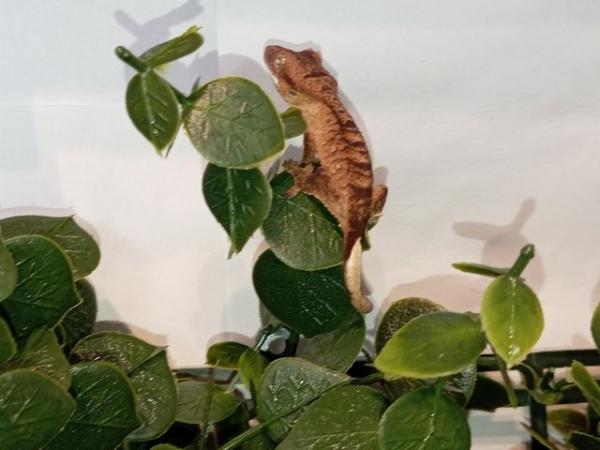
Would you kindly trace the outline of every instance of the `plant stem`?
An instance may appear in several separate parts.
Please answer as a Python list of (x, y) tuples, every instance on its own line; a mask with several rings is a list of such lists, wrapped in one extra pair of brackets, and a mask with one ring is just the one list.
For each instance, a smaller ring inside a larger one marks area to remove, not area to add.
[(511, 380), (509, 376), (507, 367), (504, 361), (494, 352), (498, 362), (498, 366), (502, 376), (511, 407), (515, 408), (519, 406), (519, 401), (515, 390)]
[(296, 332), (292, 330), (289, 330), (290, 335), (287, 341), (285, 352), (285, 356), (295, 356), (296, 354), (300, 336), (299, 333)]
[(509, 271), (507, 275), (518, 278), (521, 274), (535, 255), (535, 248), (532, 244), (528, 244), (521, 249), (519, 256)]

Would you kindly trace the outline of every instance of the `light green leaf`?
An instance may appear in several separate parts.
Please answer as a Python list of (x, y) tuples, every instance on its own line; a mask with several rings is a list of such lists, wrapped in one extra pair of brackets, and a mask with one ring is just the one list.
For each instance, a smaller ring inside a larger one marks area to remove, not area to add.
[(5, 362), (14, 356), (17, 350), (17, 346), (9, 327), (5, 321), (0, 317), (0, 364)]
[(157, 67), (179, 59), (196, 51), (203, 43), (203, 38), (199, 33), (199, 28), (196, 26), (192, 26), (181, 35), (165, 42), (157, 45), (144, 52), (139, 58), (150, 67)]
[(267, 216), (271, 203), (271, 189), (266, 179), (258, 169), (243, 170), (222, 168), (209, 163), (206, 168), (203, 179), (203, 192), (206, 203), (212, 213), (228, 234), (233, 252), (236, 253), (240, 252), (248, 240), (259, 227)]
[(581, 392), (588, 402), (590, 407), (594, 410), (596, 414), (600, 414), (600, 387), (597, 382), (588, 371), (584, 365), (577, 361), (574, 361), (571, 366), (571, 377)]
[(208, 161), (218, 166), (239, 169), (246, 169), (257, 167), (261, 162), (274, 156), (283, 150), (285, 144), (283, 127), (281, 120), (269, 98), (256, 84), (246, 79), (235, 77), (223, 77), (208, 83), (197, 93), (195, 103), (186, 113), (184, 119), (185, 127), (194, 146)]
[(476, 361), (486, 344), (480, 323), (470, 315), (442, 311), (422, 315), (410, 321), (404, 326), (387, 342), (375, 361), (375, 366), (388, 375), (395, 377), (431, 378), (445, 376), (458, 372)]
[[(291, 411), (308, 401), (316, 399), (331, 386), (348, 382), (349, 378), (343, 374), (331, 371), (299, 358), (280, 358), (270, 364), (264, 372), (258, 394), (258, 403), (257, 407), (258, 417), (261, 422), (265, 422), (286, 412)], [(273, 441), (278, 442), (282, 440), (305, 408), (299, 409), (274, 422), (267, 427), (267, 432)]]
[(307, 125), (303, 118), (302, 114), (299, 108), (291, 107), (281, 114), (281, 118), (284, 126), (285, 134), (285, 138), (288, 139), (299, 136), (305, 133), (307, 129)]
[(262, 226), (263, 232), (266, 240), (274, 254), (287, 265), (294, 268), (304, 270), (315, 270), (327, 268), (341, 264), (343, 255), (343, 240), (341, 231), (335, 219), (317, 199), (304, 193), (299, 193), (290, 199), (285, 195), (294, 184), (292, 176), (287, 173), (282, 173), (273, 178), (271, 185), (273, 192), (273, 199), (270, 211)]
[(178, 102), (169, 84), (152, 70), (134, 75), (128, 85), (126, 95), (126, 105), (129, 116), (135, 126), (153, 145), (159, 153), (172, 142), (179, 128), (180, 120), (180, 112)]
[(488, 339), (498, 355), (505, 361), (509, 368), (522, 361), (537, 342), (542, 332), (544, 325), (543, 313), (538, 299), (533, 291), (525, 284), (517, 278), (504, 275), (498, 277), (489, 285), (484, 294), (481, 310), (481, 316), (482, 324)]
[(586, 433), (574, 432), (568, 442), (573, 445), (576, 450), (596, 450), (600, 449), (600, 438)]
[(584, 432), (587, 430), (587, 419), (586, 415), (579, 411), (568, 408), (559, 408), (559, 409), (548, 410), (548, 423), (557, 430), (564, 436), (568, 436), (575, 431)]
[(0, 220), (3, 235), (6, 239), (28, 235), (40, 235), (48, 238), (55, 242), (67, 256), (73, 269), (73, 275), (76, 280), (87, 276), (98, 266), (100, 258), (100, 250), (93, 237), (79, 226), (72, 217), (54, 217), (30, 215), (10, 217)]
[(179, 448), (169, 444), (159, 444), (154, 446), (149, 450), (182, 450)]
[(322, 450), (340, 449), (363, 450), (372, 450), (378, 448), (377, 435), (379, 428), (379, 419), (386, 409), (387, 403), (384, 396), (376, 390), (363, 386), (340, 386), (326, 393), (319, 399), (312, 403), (300, 417), (287, 437), (276, 449), (281, 450), (296, 450), (301, 449)]
[(252, 349), (247, 349), (241, 356), (239, 362), (239, 371), (243, 382), (251, 392), (254, 398), (256, 397), (256, 393), (260, 384), (261, 377), (269, 364), (269, 362), (259, 351)]
[(207, 352), (207, 364), (208, 364), (218, 367), (237, 369), (238, 367), (238, 361), (241, 355), (250, 347), (246, 345), (238, 342), (228, 341), (226, 342), (222, 342), (216, 343), (210, 346)]
[(0, 235), (0, 302), (8, 297), (15, 289), (17, 282), (17, 275), (18, 273), (16, 264), (13, 257), (7, 248), (5, 243)]
[(75, 403), (65, 390), (50, 378), (44, 375), (28, 370), (14, 370), (0, 376), (0, 441), (0, 449), (5, 450), (39, 450), (64, 427), (75, 408)]
[(179, 400), (178, 400), (176, 420), (183, 423), (202, 425), (213, 424), (222, 420), (233, 414), (240, 404), (237, 399), (216, 385), (194, 380), (185, 380), (177, 383)]
[(18, 269), (18, 281), (17, 286), (11, 295), (1, 303), (1, 307), (6, 313), (16, 337), (24, 337), (37, 328), (43, 327), (52, 328), (60, 322), (67, 311), (81, 302), (74, 285), (70, 264), (65, 255), (53, 241), (45, 237), (39, 236), (23, 236), (10, 239), (7, 243), (9, 249), (16, 261)]
[(266, 251), (260, 256), (255, 265), (253, 273), (253, 280), (255, 289), (263, 305), (279, 320), (292, 329), (308, 337), (332, 331), (343, 325), (350, 323), (355, 319), (355, 310), (351, 305), (344, 285), (342, 269), (340, 266), (317, 271), (304, 271), (291, 268), (282, 262), (270, 251)]
[(469, 450), (471, 443), (470, 429), (463, 412), (460, 407), (440, 390), (433, 387), (424, 387), (406, 394), (394, 402), (384, 414), (381, 420), (379, 436), (379, 443), (381, 450), (414, 450), (417, 443), (419, 450)]
[(104, 360), (117, 365), (129, 377), (135, 392), (137, 409), (143, 425), (128, 436), (129, 440), (140, 441), (149, 440), (159, 436), (167, 430), (174, 420), (177, 406), (177, 391), (173, 377), (168, 365), (164, 348), (153, 346), (133, 336), (115, 332), (104, 332), (90, 335), (77, 343), (70, 354), (82, 361), (91, 361)]
[(96, 295), (92, 285), (86, 279), (80, 279), (75, 284), (76, 288), (82, 301), (82, 303), (69, 310), (57, 328), (57, 332), (61, 342), (65, 346), (65, 350), (68, 351), (81, 339), (92, 333), (96, 321), (97, 309)]
[(50, 450), (63, 450), (67, 449), (88, 450), (113, 450), (124, 440), (126, 436), (141, 424), (136, 412), (136, 405), (132, 386), (123, 372), (112, 364), (104, 362), (90, 362), (76, 365), (72, 367), (72, 384), (70, 390), (77, 404), (75, 412), (65, 427), (50, 443), (46, 448)]

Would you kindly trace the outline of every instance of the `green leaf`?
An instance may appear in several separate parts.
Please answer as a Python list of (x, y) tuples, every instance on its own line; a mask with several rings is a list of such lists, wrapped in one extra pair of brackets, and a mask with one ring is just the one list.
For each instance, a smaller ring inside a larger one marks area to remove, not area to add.
[(282, 173), (273, 178), (271, 185), (273, 192), (273, 199), (270, 211), (262, 226), (263, 232), (266, 240), (274, 254), (287, 265), (297, 269), (306, 270), (315, 270), (327, 268), (341, 264), (343, 256), (343, 240), (341, 231), (335, 219), (317, 199), (304, 193), (299, 193), (292, 198), (287, 198), (286, 193), (294, 184), (292, 176), (287, 173)]
[(590, 407), (594, 410), (596, 414), (600, 414), (600, 387), (596, 381), (589, 372), (584, 365), (577, 361), (574, 361), (571, 366), (571, 377), (581, 392), (588, 402)]
[(494, 380), (484, 376), (478, 375), (476, 381), (473, 393), (468, 404), (468, 409), (474, 409), (493, 412), (498, 408), (508, 406), (510, 402), (504, 385)]
[(81, 339), (92, 333), (96, 319), (97, 311), (97, 307), (96, 296), (92, 285), (87, 280), (83, 279), (77, 281), (75, 285), (81, 299), (82, 303), (69, 310), (57, 329), (61, 343), (65, 346), (65, 350), (68, 351)]
[(414, 450), (417, 443), (419, 450), (468, 450), (471, 444), (470, 429), (463, 412), (457, 404), (449, 398), (440, 390), (433, 387), (425, 387), (406, 394), (394, 402), (384, 414), (381, 420), (379, 436), (379, 443), (381, 450)]
[(569, 439), (569, 443), (573, 445), (576, 450), (596, 450), (600, 449), (600, 438), (584, 433), (574, 432)]
[(17, 350), (17, 346), (14, 340), (11, 332), (9, 327), (5, 321), (0, 317), (0, 364), (5, 362), (14, 356)]
[(178, 400), (176, 420), (183, 423), (194, 424), (205, 426), (208, 424), (214, 424), (230, 416), (238, 408), (239, 404), (237, 399), (216, 385), (194, 380), (185, 380), (177, 383), (179, 400)]
[(595, 310), (592, 318), (591, 327), (592, 334), (596, 347), (600, 350), (600, 304), (598, 304)]
[(532, 427), (524, 423), (520, 425), (522, 425), (529, 434), (531, 436), (540, 444), (546, 448), (550, 450), (560, 450), (549, 437), (545, 436), (541, 433), (536, 430)]
[[(316, 399), (330, 387), (336, 385), (348, 382), (349, 378), (343, 374), (331, 371), (299, 358), (280, 358), (269, 365), (263, 375), (258, 395), (257, 411), (259, 420), (263, 423), (270, 419), (274, 418), (294, 409), (308, 401)], [(267, 432), (273, 441), (278, 442), (288, 433), (296, 420), (306, 408), (299, 409), (272, 423), (267, 428)]]
[(241, 355), (249, 348), (247, 345), (241, 343), (230, 341), (225, 342), (220, 342), (210, 346), (207, 352), (207, 364), (208, 364), (218, 367), (237, 369), (238, 367), (238, 361)]
[(321, 366), (341, 372), (346, 372), (352, 365), (360, 352), (365, 339), (366, 329), (363, 317), (359, 316), (355, 321), (330, 332), (318, 335), (311, 338), (302, 340), (296, 355)]
[(517, 278), (503, 275), (497, 278), (489, 285), (484, 294), (481, 310), (481, 316), (482, 324), (488, 339), (498, 355), (511, 367), (523, 360), (538, 340), (543, 330), (544, 322), (542, 310), (538, 299), (533, 291), (525, 284)]
[(151, 447), (151, 449), (149, 450), (182, 450), (179, 448), (169, 444), (158, 444), (158, 445)]
[(7, 244), (16, 261), (18, 269), (18, 283), (16, 288), (10, 296), (2, 302), (0, 307), (6, 312), (14, 333), (18, 337), (24, 337), (37, 328), (43, 327), (52, 328), (60, 322), (67, 311), (81, 302), (74, 285), (70, 264), (65, 255), (53, 241), (45, 237), (39, 236), (22, 236), (10, 239)]
[(293, 107), (289, 107), (285, 112), (281, 113), (281, 120), (282, 120), (285, 132), (285, 138), (288, 139), (296, 137), (304, 134), (307, 129), (307, 125), (303, 118), (302, 114), (300, 109)]
[(17, 282), (17, 275), (18, 273), (16, 264), (13, 257), (7, 248), (5, 243), (0, 236), (0, 301), (6, 299), (15, 289)]
[(72, 384), (70, 390), (77, 404), (75, 412), (65, 427), (50, 443), (46, 448), (52, 450), (76, 449), (81, 450), (113, 450), (123, 441), (128, 434), (140, 426), (140, 421), (137, 415), (134, 395), (132, 386), (123, 372), (112, 364), (104, 362), (90, 362), (76, 365), (72, 367)]
[(239, 362), (239, 367), (240, 375), (244, 384), (248, 387), (254, 398), (256, 398), (256, 394), (260, 385), (260, 381), (263, 374), (270, 362), (258, 351), (253, 349), (247, 349), (241, 356)]
[(266, 251), (260, 256), (255, 265), (253, 273), (253, 280), (255, 289), (261, 301), (274, 316), (289, 327), (307, 337), (313, 336), (335, 330), (341, 326), (352, 322), (355, 318), (355, 310), (351, 305), (344, 285), (342, 269), (340, 266), (317, 271), (304, 271), (291, 268), (282, 262), (270, 251)]
[(230, 238), (232, 249), (234, 253), (240, 252), (248, 240), (259, 227), (267, 216), (271, 203), (271, 189), (266, 179), (258, 169), (244, 170), (222, 168), (209, 163), (206, 168), (203, 179), (203, 192), (207, 205), (215, 217), (225, 230)]
[(155, 67), (163, 65), (181, 58), (194, 52), (203, 44), (203, 37), (198, 33), (199, 29), (197, 26), (192, 26), (185, 32), (179, 36), (157, 45), (144, 52), (139, 58), (150, 67)]
[(128, 85), (126, 95), (126, 104), (128, 113), (135, 126), (154, 146), (159, 153), (172, 142), (179, 128), (180, 120), (180, 114), (178, 102), (169, 84), (152, 70), (134, 75)]
[(71, 216), (67, 217), (54, 217), (30, 215), (10, 217), (0, 220), (0, 224), (5, 239), (28, 235), (40, 235), (48, 238), (55, 242), (69, 258), (73, 271), (73, 275), (76, 280), (89, 275), (98, 266), (100, 259), (100, 250), (93, 237), (80, 227)]
[(586, 415), (576, 410), (568, 408), (561, 408), (557, 409), (549, 410), (547, 416), (549, 424), (557, 430), (564, 436), (568, 436), (572, 433), (577, 431), (580, 432), (585, 432), (587, 429), (587, 419)]
[(474, 263), (460, 262), (452, 264), (453, 268), (463, 272), (468, 273), (491, 277), (496, 277), (508, 274), (510, 268), (498, 268), (486, 265)]
[(65, 390), (51, 379), (41, 374), (28, 370), (14, 370), (0, 376), (0, 441), (0, 449), (5, 450), (39, 450), (64, 427), (75, 408), (75, 403)]
[(377, 435), (379, 428), (379, 419), (387, 407), (387, 403), (384, 396), (376, 390), (363, 386), (340, 386), (326, 393), (319, 399), (312, 403), (300, 417), (288, 436), (276, 449), (281, 450), (296, 450), (300, 449), (323, 450), (337, 449), (370, 450), (378, 448)]
[(473, 363), (484, 349), (486, 344), (479, 321), (467, 314), (441, 311), (427, 314), (417, 317), (406, 324), (387, 342), (375, 361), (375, 367), (387, 374), (396, 377), (431, 378), (449, 375), (457, 372)]
[(285, 144), (283, 126), (279, 117), (271, 101), (258, 85), (246, 79), (235, 77), (225, 77), (210, 82), (198, 91), (195, 103), (186, 113), (184, 119), (185, 127), (194, 146), (208, 161), (218, 166), (239, 169), (246, 169), (257, 167), (261, 162), (274, 156), (283, 150)]
[(173, 377), (168, 365), (164, 348), (153, 346), (133, 336), (115, 332), (104, 332), (91, 335), (78, 342), (72, 350), (72, 355), (83, 361), (104, 360), (115, 364), (127, 374), (133, 386), (136, 397), (136, 404), (143, 425), (128, 436), (129, 440), (138, 441), (149, 440), (159, 436), (167, 430), (174, 420), (177, 406), (177, 391)]

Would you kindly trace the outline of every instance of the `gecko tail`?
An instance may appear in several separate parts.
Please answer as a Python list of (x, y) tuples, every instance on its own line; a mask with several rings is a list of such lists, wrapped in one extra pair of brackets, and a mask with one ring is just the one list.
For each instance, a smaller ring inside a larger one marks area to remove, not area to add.
[(362, 249), (361, 238), (357, 238), (354, 242), (351, 249), (344, 262), (344, 274), (345, 284), (350, 296), (351, 303), (357, 311), (363, 314), (366, 314), (372, 311), (373, 305), (370, 300), (363, 295), (362, 290)]

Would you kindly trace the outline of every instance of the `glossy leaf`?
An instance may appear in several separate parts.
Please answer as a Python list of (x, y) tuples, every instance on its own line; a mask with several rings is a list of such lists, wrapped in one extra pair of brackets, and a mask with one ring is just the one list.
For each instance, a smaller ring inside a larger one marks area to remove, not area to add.
[(164, 348), (153, 346), (133, 336), (114, 332), (104, 332), (90, 335), (78, 342), (73, 349), (71, 354), (82, 361), (91, 361), (104, 360), (117, 365), (129, 377), (135, 392), (137, 409), (143, 425), (129, 435), (128, 439), (135, 441), (149, 440), (159, 436), (167, 430), (174, 420), (177, 404), (177, 392), (174, 380), (168, 365)]
[(355, 317), (355, 310), (351, 305), (344, 285), (342, 269), (340, 266), (317, 271), (304, 271), (291, 268), (282, 262), (270, 251), (266, 251), (260, 256), (255, 265), (253, 273), (253, 280), (255, 289), (263, 305), (279, 320), (291, 328), (307, 337), (311, 337), (334, 330), (341, 326), (352, 322)]
[(360, 450), (370, 450), (378, 448), (377, 437), (379, 426), (379, 419), (387, 407), (387, 403), (384, 396), (376, 390), (363, 386), (341, 386), (328, 392), (309, 406), (305, 412), (301, 415), (286, 439), (278, 446), (278, 450), (296, 450), (300, 449), (323, 450), (337, 449)]
[(140, 58), (144, 63), (150, 67), (157, 67), (179, 59), (196, 51), (203, 43), (203, 38), (199, 33), (199, 27), (193, 26), (181, 35), (153, 47), (143, 53)]
[(547, 416), (549, 425), (550, 424), (564, 436), (568, 436), (574, 432), (585, 432), (587, 429), (587, 419), (586, 415), (576, 410), (569, 408), (562, 408), (558, 409), (549, 410)]
[(419, 450), (470, 450), (471, 440), (469, 426), (461, 408), (441, 391), (432, 387), (425, 387), (406, 394), (394, 402), (384, 414), (381, 420), (379, 436), (380, 450), (414, 450), (417, 442)]
[(569, 443), (574, 446), (575, 450), (596, 450), (600, 449), (600, 438), (586, 433), (574, 432), (569, 439)]
[(228, 341), (226, 342), (222, 342), (216, 343), (210, 346), (207, 352), (207, 364), (208, 364), (218, 367), (237, 369), (238, 367), (238, 361), (241, 355), (250, 347), (246, 345), (238, 342)]
[(197, 93), (195, 103), (186, 113), (184, 120), (185, 127), (194, 146), (208, 161), (218, 166), (239, 169), (246, 169), (257, 167), (261, 162), (274, 156), (284, 149), (284, 136), (283, 125), (271, 101), (258, 85), (246, 79), (235, 77), (223, 77), (208, 83)]
[(522, 361), (537, 342), (543, 330), (544, 322), (541, 306), (537, 297), (530, 288), (517, 278), (509, 276), (500, 276), (493, 281), (486, 290), (484, 294), (481, 311), (482, 324), (488, 339), (498, 355), (506, 362), (507, 366), (511, 367)]
[(214, 424), (230, 416), (238, 408), (239, 404), (238, 400), (231, 394), (226, 392), (216, 385), (194, 380), (185, 380), (177, 383), (178, 389), (178, 400), (176, 420), (183, 423), (194, 424), (205, 426), (208, 424)]
[(86, 280), (82, 279), (75, 283), (76, 288), (82, 301), (80, 304), (69, 310), (57, 329), (61, 343), (65, 346), (65, 350), (68, 351), (81, 339), (92, 333), (96, 321), (97, 311), (97, 304), (95, 292), (92, 285)]
[(225, 230), (230, 238), (232, 251), (236, 253), (240, 252), (248, 240), (259, 227), (267, 216), (271, 203), (271, 189), (266, 179), (258, 169), (243, 170), (223, 168), (210, 164), (206, 168), (203, 179), (203, 191), (205, 200), (212, 213)]
[(0, 449), (5, 450), (39, 450), (64, 427), (75, 408), (75, 403), (69, 394), (55, 382), (47, 376), (28, 370), (14, 370), (0, 376), (0, 441)]
[(266, 240), (274, 254), (287, 265), (294, 268), (304, 270), (315, 270), (327, 268), (341, 264), (343, 253), (343, 240), (341, 231), (335, 219), (317, 199), (304, 193), (299, 193), (290, 199), (285, 195), (294, 184), (293, 178), (287, 173), (281, 173), (272, 180), (273, 199), (270, 211), (262, 226), (263, 232)]
[(14, 356), (17, 350), (17, 346), (9, 327), (5, 321), (0, 317), (0, 365)]
[(150, 141), (159, 153), (167, 147), (173, 140), (179, 128), (180, 120), (180, 114), (178, 102), (169, 84), (151, 69), (133, 76), (128, 85), (126, 95), (126, 105), (129, 116), (135, 126), (146, 139)]
[(595, 310), (592, 318), (591, 327), (592, 334), (596, 347), (600, 350), (600, 304), (598, 304)]
[(56, 243), (68, 257), (73, 270), (74, 279), (80, 279), (88, 275), (98, 266), (100, 259), (100, 250), (93, 237), (76, 223), (72, 216), (64, 217), (54, 217), (30, 215), (10, 217), (0, 220), (3, 234), (6, 239), (28, 235), (41, 235), (50, 239)]
[(375, 366), (380, 370), (390, 376), (397, 377), (429, 378), (445, 376), (458, 372), (476, 361), (486, 344), (479, 321), (467, 314), (440, 311), (422, 315), (412, 320), (400, 329), (386, 344), (375, 360)]
[(239, 372), (243, 382), (250, 391), (255, 398), (257, 393), (261, 378), (269, 363), (269, 362), (259, 351), (252, 349), (247, 349), (241, 356), (239, 362)]
[(590, 407), (594, 410), (596, 414), (600, 414), (600, 387), (597, 382), (583, 364), (577, 361), (574, 361), (571, 366), (571, 377), (587, 401)]
[(17, 275), (18, 273), (16, 264), (12, 255), (0, 235), (0, 302), (8, 297), (15, 289), (17, 282)]
[[(292, 411), (307, 401), (317, 398), (331, 386), (346, 383), (350, 379), (343, 374), (331, 371), (299, 358), (280, 358), (270, 364), (264, 372), (258, 394), (258, 402), (257, 409), (259, 421), (263, 422), (276, 417), (288, 411)], [(279, 442), (289, 432), (292, 426), (305, 408), (301, 408), (272, 423), (267, 428), (267, 432), (272, 441)]]
[(468, 273), (491, 277), (496, 277), (508, 274), (510, 268), (498, 268), (486, 265), (474, 263), (460, 262), (452, 264), (454, 268), (463, 272)]
[(302, 135), (307, 131), (307, 125), (299, 108), (291, 107), (281, 114), (281, 120), (282, 120), (285, 132), (285, 138), (288, 139)]
[(72, 383), (70, 391), (75, 399), (77, 405), (74, 413), (63, 430), (54, 438), (46, 448), (52, 450), (76, 449), (81, 450), (113, 450), (124, 440), (126, 436), (141, 424), (136, 412), (136, 407), (133, 389), (125, 374), (118, 368), (112, 364), (101, 362), (90, 362), (76, 365), (72, 367)]
[(48, 238), (40, 236), (22, 236), (8, 240), (7, 244), (17, 263), (19, 280), (16, 288), (10, 296), (2, 302), (0, 307), (5, 311), (16, 337), (23, 337), (31, 333), (34, 329), (42, 327), (51, 328), (58, 324), (68, 310), (80, 303), (80, 299), (75, 289), (71, 268), (66, 256), (56, 244)]

